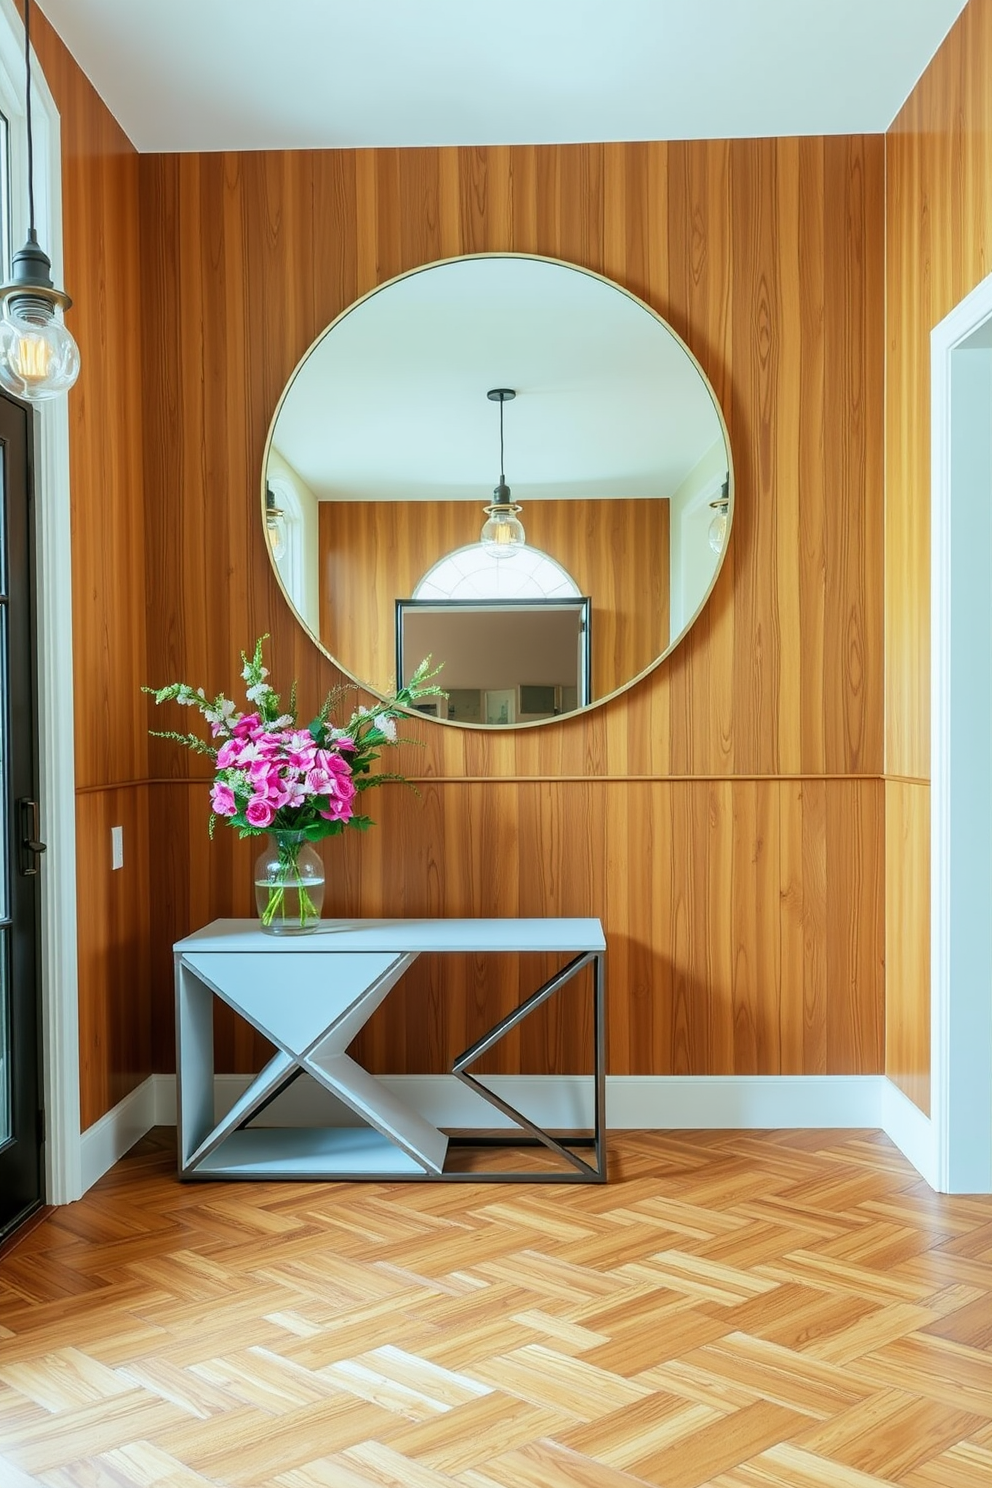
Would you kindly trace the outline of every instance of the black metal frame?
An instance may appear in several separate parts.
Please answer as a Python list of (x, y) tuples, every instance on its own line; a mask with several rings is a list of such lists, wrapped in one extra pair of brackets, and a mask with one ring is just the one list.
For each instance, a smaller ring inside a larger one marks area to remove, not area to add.
[[(605, 961), (603, 952), (585, 952), (578, 955), (458, 1057), (451, 1068), (455, 1077), (530, 1135), (524, 1138), (515, 1133), (474, 1135), (463, 1132), (449, 1138), (449, 1144), (517, 1148), (524, 1145), (544, 1145), (569, 1165), (572, 1171), (528, 1172), (490, 1171), (442, 1174), (442, 1181), (549, 1183), (605, 1183), (607, 1179), (605, 1131), (606, 1029)], [(552, 1134), (539, 1126), (467, 1072), (469, 1067), (590, 963), (593, 969), (594, 1106), (592, 1134)], [(587, 1162), (569, 1147), (594, 1147), (595, 1164)]]

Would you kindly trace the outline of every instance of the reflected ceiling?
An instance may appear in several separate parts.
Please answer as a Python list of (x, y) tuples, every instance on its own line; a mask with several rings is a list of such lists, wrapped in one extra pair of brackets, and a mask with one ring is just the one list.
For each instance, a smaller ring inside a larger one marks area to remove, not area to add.
[(505, 407), (505, 469), (515, 500), (671, 496), (719, 434), (710, 400), (689, 367), (684, 348), (635, 300), (588, 274), (564, 271), (560, 264), (527, 258), (460, 259), (436, 270), (409, 275), (367, 299), (315, 345), (281, 410), (272, 442), (320, 500), (469, 500), (481, 507), (499, 475), (499, 411), (485, 391), (494, 386), (512, 386), (518, 396)]

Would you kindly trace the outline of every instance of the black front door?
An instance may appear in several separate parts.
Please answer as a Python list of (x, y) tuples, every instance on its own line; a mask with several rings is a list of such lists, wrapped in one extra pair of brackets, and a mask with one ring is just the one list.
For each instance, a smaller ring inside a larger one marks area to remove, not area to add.
[(33, 566), (29, 452), (32, 416), (26, 409), (0, 394), (0, 688), (0, 1241), (42, 1201), (42, 1134), (39, 1068), (39, 1004), (37, 947), (40, 828), (36, 782), (35, 648), (32, 591)]

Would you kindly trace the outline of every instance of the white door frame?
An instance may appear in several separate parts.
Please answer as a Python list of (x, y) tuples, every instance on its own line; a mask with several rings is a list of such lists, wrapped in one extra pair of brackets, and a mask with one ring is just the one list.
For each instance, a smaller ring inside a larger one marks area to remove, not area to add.
[[(41, 866), (41, 971), (43, 1086), (46, 1116), (45, 1189), (47, 1203), (67, 1203), (82, 1194), (79, 1086), (78, 991), (76, 926), (75, 817), (68, 399), (64, 396), (34, 407), (35, 567), (38, 651), (39, 782), (43, 837), (49, 847)], [(39, 236), (52, 260), (55, 282), (62, 281), (61, 163), (59, 114), (36, 59), (31, 59), (36, 211)], [(15, 249), (27, 236), (26, 145), (24, 98), (23, 26), (12, 0), (0, 0), (0, 107), (10, 123), (11, 229)]]
[(933, 1186), (940, 1192), (992, 1193), (992, 745), (992, 280), (990, 274), (931, 332), (931, 777), (931, 1057), (934, 1158)]

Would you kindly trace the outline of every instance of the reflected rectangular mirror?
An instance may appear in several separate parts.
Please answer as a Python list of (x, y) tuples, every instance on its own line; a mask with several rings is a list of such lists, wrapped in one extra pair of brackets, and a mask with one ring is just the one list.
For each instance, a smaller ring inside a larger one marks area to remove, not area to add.
[(494, 725), (511, 725), (552, 717), (586, 706), (592, 694), (591, 661), (591, 599), (581, 597), (556, 600), (461, 601), (457, 600), (396, 600), (396, 685), (403, 686), (426, 655), (443, 668), (438, 680), (448, 694), (444, 716), (457, 722)]

